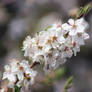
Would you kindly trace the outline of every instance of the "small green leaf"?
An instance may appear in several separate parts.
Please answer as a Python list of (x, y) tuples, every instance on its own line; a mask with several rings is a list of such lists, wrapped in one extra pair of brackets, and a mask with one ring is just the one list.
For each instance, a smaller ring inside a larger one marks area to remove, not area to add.
[(83, 6), (82, 8), (81, 6), (78, 12), (78, 16), (81, 16), (84, 12)]
[(15, 92), (20, 92), (21, 87), (19, 87), (15, 85), (14, 88)]
[(68, 92), (66, 91), (73, 85), (72, 80), (73, 82), (73, 76), (69, 77), (69, 78), (66, 82), (65, 86), (64, 87), (64, 92)]
[(89, 4), (84, 7), (84, 12), (86, 13), (91, 9), (91, 5)]
[(46, 31), (52, 27), (51, 25), (50, 25), (46, 27), (45, 30)]

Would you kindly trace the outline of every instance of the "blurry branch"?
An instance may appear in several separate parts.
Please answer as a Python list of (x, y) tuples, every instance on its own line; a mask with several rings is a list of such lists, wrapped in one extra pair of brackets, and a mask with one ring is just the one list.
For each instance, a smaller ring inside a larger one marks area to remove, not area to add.
[(72, 87), (73, 83), (72, 84), (73, 78), (74, 77), (70, 77), (66, 82), (66, 83), (64, 87), (64, 92), (67, 92), (68, 89)]
[(41, 64), (38, 62), (33, 62), (30, 67), (31, 68), (36, 67), (34, 66)]

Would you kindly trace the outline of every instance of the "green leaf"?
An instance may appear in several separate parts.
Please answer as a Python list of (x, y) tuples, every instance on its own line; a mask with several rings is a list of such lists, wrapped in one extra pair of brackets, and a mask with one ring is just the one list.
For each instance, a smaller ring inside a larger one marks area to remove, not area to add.
[(81, 17), (83, 15), (87, 14), (92, 8), (92, 3), (87, 4), (86, 6), (82, 7), (81, 6), (78, 12), (77, 18)]
[(92, 8), (91, 4), (89, 4), (84, 7), (84, 12), (86, 13)]
[(45, 30), (46, 31), (52, 27), (51, 25), (50, 25), (46, 27)]
[(20, 92), (21, 87), (19, 87), (15, 85), (14, 88), (15, 92)]
[(72, 80), (73, 82), (73, 76), (69, 77), (69, 78), (66, 82), (65, 86), (64, 87), (64, 92), (68, 92), (66, 91), (73, 85)]
[(83, 6), (82, 8), (81, 6), (78, 12), (78, 16), (81, 16), (84, 12)]

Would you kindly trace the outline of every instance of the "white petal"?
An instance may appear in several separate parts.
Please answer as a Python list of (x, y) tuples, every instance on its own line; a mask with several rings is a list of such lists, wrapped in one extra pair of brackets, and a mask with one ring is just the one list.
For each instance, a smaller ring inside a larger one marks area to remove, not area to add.
[(7, 71), (6, 73), (5, 71), (3, 74), (2, 80), (6, 79), (8, 75)]
[(9, 65), (5, 65), (5, 67), (4, 67), (6, 71), (9, 71), (10, 70), (10, 66)]
[(24, 76), (22, 72), (18, 72), (17, 75), (19, 80), (23, 80), (24, 78)]
[(79, 32), (80, 33), (84, 33), (85, 29), (85, 27), (81, 25), (77, 27), (76, 30), (77, 34)]
[(74, 28), (74, 30), (71, 30), (69, 33), (70, 36), (74, 36), (78, 33), (77, 32)]
[(16, 82), (16, 76), (13, 75), (13, 74), (9, 74), (11, 75), (8, 75), (8, 80), (12, 82)]
[(72, 28), (71, 27), (69, 24), (65, 23), (63, 25), (62, 23), (62, 28), (63, 30), (61, 31), (65, 30), (67, 31)]
[(84, 22), (84, 18), (79, 18), (81, 19), (77, 19), (75, 22), (75, 23), (80, 24), (82, 24)]
[(69, 19), (68, 22), (70, 25), (74, 25), (74, 21), (75, 23), (74, 19)]
[(86, 33), (84, 33), (83, 36), (85, 40), (90, 38), (88, 34)]

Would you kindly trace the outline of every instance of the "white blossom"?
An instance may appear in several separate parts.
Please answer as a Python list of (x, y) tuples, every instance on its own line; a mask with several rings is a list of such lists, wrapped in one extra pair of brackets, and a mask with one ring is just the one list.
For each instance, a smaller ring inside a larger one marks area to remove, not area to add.
[(23, 45), (24, 56), (26, 56), (34, 62), (39, 62), (44, 64), (44, 69), (56, 69), (59, 65), (64, 63), (67, 59), (67, 58), (71, 58), (74, 54), (75, 57), (78, 51), (79, 53), (80, 49), (80, 46), (85, 45), (85, 40), (89, 39), (89, 35), (86, 32), (86, 31), (88, 28), (88, 23), (83, 19), (85, 18), (81, 18), (76, 20), (72, 19), (69, 19), (67, 23), (61, 24), (54, 24), (49, 26), (44, 30), (40, 32), (38, 33), (40, 34), (36, 34), (32, 39), (30, 36), (26, 37), (26, 40), (24, 40)]
[(9, 81), (9, 86), (12, 87), (15, 85), (19, 86), (24, 85), (26, 84), (24, 84), (25, 82), (24, 81), (26, 80), (30, 83), (28, 84), (33, 84), (34, 83), (34, 79), (37, 74), (37, 72), (30, 68), (30, 66), (28, 62), (29, 61), (23, 60), (20, 62), (16, 60), (13, 60), (10, 64), (5, 66), (5, 73), (4, 71), (2, 79), (5, 80), (3, 79), (8, 79)]
[[(88, 23), (83, 19), (85, 18), (81, 18), (76, 20), (72, 19), (69, 19), (67, 23), (61, 24), (53, 24), (49, 26), (45, 29), (34, 36), (33, 38), (29, 36), (27, 36), (23, 42), (23, 46), (24, 56), (29, 58), (32, 62), (32, 64), (38, 63), (43, 64), (44, 68), (45, 71), (52, 70), (54, 70), (59, 67), (59, 66), (67, 61), (67, 58), (71, 58), (74, 54), (75, 57), (79, 51), (80, 53), (80, 47), (83, 45), (85, 45), (85, 40), (89, 39), (89, 36), (86, 31), (87, 31), (88, 27), (89, 27)], [(31, 65), (30, 65), (28, 61), (24, 60), (20, 61), (13, 59), (9, 65), (5, 65), (4, 69), (5, 69), (4, 73), (3, 74), (2, 80), (3, 80), (7, 79), (9, 82), (8, 86), (9, 88), (13, 88), (15, 85), (19, 87), (24, 86), (26, 89), (31, 83), (31, 85), (34, 84), (36, 75), (37, 75), (37, 72), (33, 70)], [(2, 88), (1, 90), (0, 88), (0, 92), (6, 92), (8, 91), (4, 88)]]
[(85, 32), (88, 27), (88, 23), (83, 19), (85, 18), (81, 18), (76, 20), (72, 19), (69, 19), (67, 24), (66, 22), (63, 26), (64, 30), (68, 30), (69, 31), (69, 35), (71, 35), (72, 36), (77, 34), (78, 33), (84, 33), (84, 30)]

